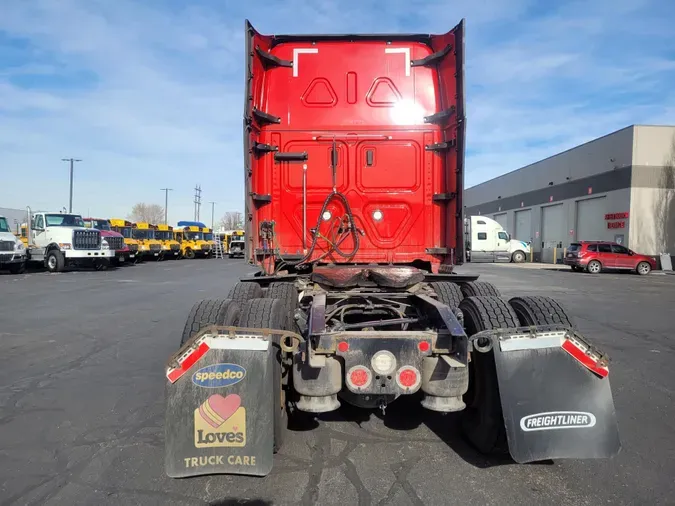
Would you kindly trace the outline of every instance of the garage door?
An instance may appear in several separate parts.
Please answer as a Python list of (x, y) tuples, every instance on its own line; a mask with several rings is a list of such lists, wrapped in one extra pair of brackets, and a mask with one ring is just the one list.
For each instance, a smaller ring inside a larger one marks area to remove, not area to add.
[(531, 242), (533, 240), (532, 236), (531, 217), (531, 210), (524, 210), (520, 211), (515, 211), (515, 227), (513, 236), (516, 239), (527, 242)]
[(562, 204), (545, 207), (542, 208), (542, 228), (541, 232), (542, 240), (542, 247), (553, 247), (563, 243), (566, 239), (564, 217)]
[(606, 197), (599, 197), (597, 198), (583, 200), (576, 202), (576, 239), (580, 241), (604, 240), (607, 233), (604, 219), (604, 215), (606, 211)]
[(506, 231), (507, 229), (507, 213), (503, 213), (499, 214), (495, 214), (494, 216), (494, 220), (498, 222)]

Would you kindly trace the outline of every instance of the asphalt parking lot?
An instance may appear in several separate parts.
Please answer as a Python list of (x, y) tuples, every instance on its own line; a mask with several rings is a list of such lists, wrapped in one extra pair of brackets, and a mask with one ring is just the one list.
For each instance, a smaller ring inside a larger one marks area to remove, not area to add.
[(476, 265), (461, 268), (497, 285), (505, 296), (520, 294), (552, 295), (564, 304), (576, 320), (579, 329), (612, 358), (610, 373), (624, 450), (616, 458), (604, 461), (557, 461), (521, 466), (504, 459), (487, 459), (474, 452), (457, 435), (457, 418), (424, 411), (413, 401), (399, 401), (388, 408), (385, 416), (345, 408), (320, 419), (318, 428), (301, 427), (291, 432), (270, 476), (263, 478), (216, 476), (176, 480), (165, 477), (163, 466), (164, 364), (179, 342), (185, 318), (195, 300), (223, 297), (238, 277), (251, 269), (241, 260), (212, 260), (149, 263), (105, 272), (34, 273), (18, 276), (0, 274), (0, 343), (2, 347), (0, 375), (0, 504), (70, 505), (137, 504), (343, 504), (469, 504), (530, 505), (675, 504), (675, 379), (673, 330), (675, 326), (675, 276), (613, 274), (591, 275), (562, 270), (526, 269), (495, 265)]

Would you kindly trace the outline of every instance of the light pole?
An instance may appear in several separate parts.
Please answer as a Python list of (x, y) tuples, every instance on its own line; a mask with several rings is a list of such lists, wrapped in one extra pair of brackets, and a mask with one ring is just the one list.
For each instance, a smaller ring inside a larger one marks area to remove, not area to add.
[(168, 225), (168, 193), (169, 191), (173, 191), (173, 189), (167, 188), (160, 189), (165, 192), (165, 198), (164, 219), (164, 223)]
[(215, 231), (214, 226), (214, 214), (215, 206), (216, 202), (212, 201), (210, 201), (210, 202), (212, 206), (212, 223), (211, 230), (214, 231)]
[(79, 159), (69, 158), (65, 158), (61, 160), (70, 163), (70, 188), (69, 209), (69, 213), (72, 213), (73, 187), (73, 178), (74, 162), (80, 162), (83, 160)]

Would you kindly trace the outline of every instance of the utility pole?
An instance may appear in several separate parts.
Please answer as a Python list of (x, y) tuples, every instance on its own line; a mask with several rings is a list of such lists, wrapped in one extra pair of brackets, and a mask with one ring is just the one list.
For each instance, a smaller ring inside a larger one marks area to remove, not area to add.
[(201, 197), (201, 186), (196, 184), (195, 189), (195, 193), (194, 200), (195, 208), (194, 219), (195, 221), (199, 221), (200, 217)]
[(70, 163), (70, 188), (69, 209), (69, 213), (72, 213), (73, 189), (73, 181), (74, 163), (83, 161), (80, 159), (69, 158), (65, 158), (61, 160)]
[(210, 202), (212, 206), (212, 222), (211, 227), (212, 231), (215, 231), (214, 226), (214, 214), (215, 206), (216, 202), (212, 201), (210, 201)]
[(168, 193), (169, 191), (173, 191), (173, 189), (169, 188), (164, 188), (160, 190), (165, 192), (165, 198), (164, 219), (164, 224), (168, 225)]

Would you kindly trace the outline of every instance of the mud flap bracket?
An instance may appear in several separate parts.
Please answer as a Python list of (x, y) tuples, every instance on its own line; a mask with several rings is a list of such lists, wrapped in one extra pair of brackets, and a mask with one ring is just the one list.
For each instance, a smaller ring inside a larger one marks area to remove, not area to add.
[[(484, 331), (471, 337), (475, 352), (493, 351), (502, 410), (510, 454), (517, 463), (566, 458), (582, 459), (611, 457), (620, 451), (620, 443), (614, 405), (608, 375), (607, 358), (594, 348), (579, 334), (566, 327), (529, 327), (525, 328)], [(493, 346), (487, 346), (488, 339)]]
[(187, 342), (171, 359), (166, 368), (165, 470), (169, 477), (185, 477), (209, 474), (242, 474), (263, 476), (271, 472), (273, 461), (273, 372), (272, 332), (267, 329), (246, 329), (231, 327), (210, 327)]

